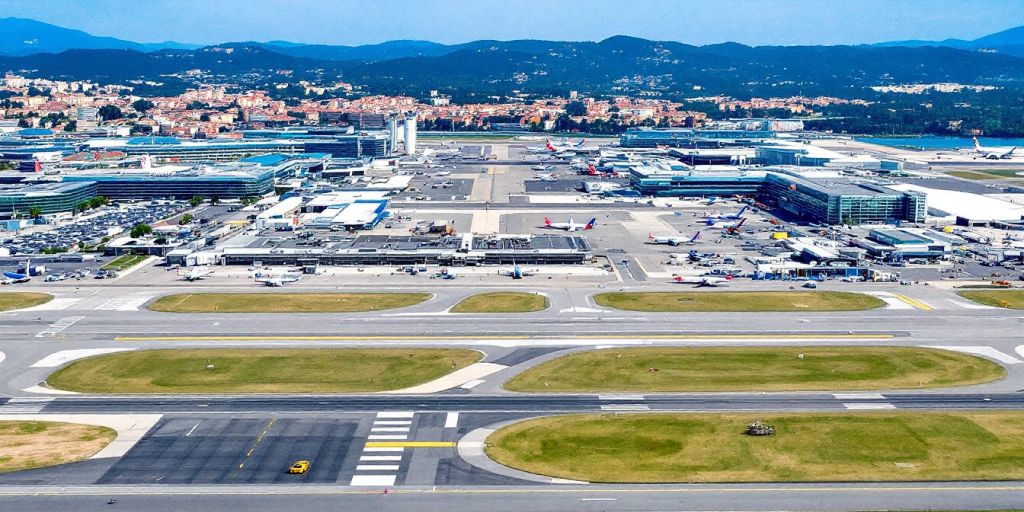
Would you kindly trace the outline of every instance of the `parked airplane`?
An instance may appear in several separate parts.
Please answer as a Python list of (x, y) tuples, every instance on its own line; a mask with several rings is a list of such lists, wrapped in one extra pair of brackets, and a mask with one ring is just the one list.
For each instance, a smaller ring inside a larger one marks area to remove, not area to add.
[(678, 275), (674, 277), (674, 283), (685, 284), (692, 284), (698, 287), (713, 287), (726, 284), (734, 278), (730, 274), (723, 277), (701, 276), (682, 276)]
[(254, 276), (255, 282), (270, 287), (281, 287), (288, 283), (295, 282), (300, 279), (300, 275), (292, 272), (286, 272), (278, 274), (268, 274), (257, 272)]
[(1013, 154), (1017, 148), (1016, 146), (1010, 147), (985, 147), (981, 146), (976, 136), (972, 138), (974, 144), (975, 152), (987, 159), (1007, 159), (1012, 158)]
[(178, 276), (182, 278), (182, 280), (191, 282), (203, 279), (212, 274), (213, 270), (209, 267), (202, 266), (204, 267), (196, 267), (188, 270), (188, 272), (183, 272), (179, 271)]
[(14, 283), (22, 283), (30, 281), (32, 279), (27, 274), (23, 274), (12, 272), (4, 272), (3, 276), (9, 280)]
[(511, 269), (507, 269), (499, 270), (499, 274), (502, 275), (511, 277), (514, 279), (521, 279), (524, 277), (535, 275), (538, 271), (537, 269), (529, 269), (531, 270), (524, 269), (518, 265), (514, 265)]
[(719, 215), (714, 215), (716, 214), (706, 216), (706, 219), (713, 220), (737, 220), (741, 218), (743, 214), (750, 206), (743, 206), (737, 213), (733, 214)]
[(587, 230), (593, 229), (596, 225), (596, 218), (593, 218), (585, 224), (581, 224), (575, 223), (572, 217), (570, 217), (568, 222), (563, 222), (553, 223), (549, 217), (544, 217), (544, 227), (554, 229), (559, 229), (568, 231)]
[(700, 231), (697, 231), (692, 238), (688, 238), (681, 236), (655, 236), (649, 232), (649, 242), (655, 244), (665, 244), (675, 246), (686, 244), (687, 245), (695, 244), (700, 235)]
[(745, 222), (746, 218), (742, 218), (737, 221), (728, 222), (724, 222), (709, 217), (706, 221), (706, 225), (714, 227), (722, 228), (727, 229), (736, 229), (740, 227)]
[(553, 173), (538, 173), (536, 177), (539, 181), (550, 182), (557, 181), (557, 179)]

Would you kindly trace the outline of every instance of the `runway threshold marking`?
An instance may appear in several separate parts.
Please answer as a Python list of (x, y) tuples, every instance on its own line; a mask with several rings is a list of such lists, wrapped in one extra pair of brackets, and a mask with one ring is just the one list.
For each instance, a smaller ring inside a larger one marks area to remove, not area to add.
[(454, 447), (458, 444), (455, 442), (429, 441), (368, 441), (365, 446), (369, 448), (445, 448)]
[(629, 334), (617, 335), (570, 335), (547, 338), (534, 338), (523, 335), (485, 335), (481, 336), (465, 335), (441, 336), (385, 336), (379, 335), (357, 336), (218, 336), (116, 336), (113, 341), (124, 342), (157, 341), (372, 341), (376, 340), (391, 341), (426, 341), (471, 340), (483, 341), (492, 340), (596, 339), (605, 340), (658, 339), (699, 340), (731, 340), (735, 339), (754, 340), (805, 340), (828, 339), (890, 339), (896, 337), (891, 334), (830, 334), (782, 334), (776, 335), (748, 334), (638, 335)]

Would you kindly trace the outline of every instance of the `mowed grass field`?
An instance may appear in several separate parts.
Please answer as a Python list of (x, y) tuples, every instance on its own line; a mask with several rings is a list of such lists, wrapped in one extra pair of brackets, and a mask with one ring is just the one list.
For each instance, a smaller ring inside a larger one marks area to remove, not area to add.
[(1013, 309), (1024, 309), (1024, 290), (966, 290), (958, 292), (960, 296), (977, 303), (997, 307)]
[(85, 459), (97, 453), (115, 439), (116, 431), (106, 427), (54, 422), (34, 421), (0, 421), (0, 472), (8, 472), (67, 463)]
[(856, 311), (876, 308), (886, 305), (880, 298), (860, 293), (824, 291), (781, 291), (757, 292), (735, 291), (691, 291), (687, 292), (615, 292), (601, 293), (594, 296), (595, 302), (600, 306), (623, 310), (653, 312), (787, 312), (810, 311)]
[(405, 307), (421, 303), (431, 298), (433, 294), (425, 293), (195, 293), (193, 294), (176, 294), (162, 297), (148, 306), (151, 311), (181, 313), (332, 313), (377, 311)]
[(1006, 370), (995, 362), (966, 354), (935, 349), (892, 347), (662, 347), (610, 349), (574, 353), (532, 367), (506, 383), (506, 389), (521, 392), (700, 392), (735, 391), (836, 391), (925, 388), (975, 384), (1005, 378)]
[(4, 311), (27, 308), (43, 304), (52, 300), (54, 296), (43, 293), (21, 292), (2, 292), (0, 295), (0, 311)]
[(951, 171), (946, 173), (950, 175), (961, 178), (973, 180), (1010, 179), (1015, 179), (1024, 178), (1024, 176), (1017, 174), (1022, 171), (1009, 169), (975, 169), (977, 170), (959, 171)]
[(456, 313), (512, 313), (541, 311), (548, 307), (548, 302), (546, 296), (537, 293), (519, 292), (491, 292), (473, 295), (457, 303), (450, 311)]
[[(486, 454), (502, 464), (533, 473), (582, 481), (645, 483), (696, 482), (910, 481), (919, 480), (1019, 480), (1024, 478), (1024, 411), (984, 412), (787, 413), (703, 414), (698, 413), (552, 416), (524, 421), (501, 429), (487, 439)], [(745, 436), (745, 427), (758, 418), (775, 427), (776, 435), (768, 437)]]
[(373, 392), (401, 389), (430, 381), (476, 362), (482, 357), (477, 351), (458, 349), (175, 349), (135, 351), (97, 356), (73, 362), (48, 377), (47, 384), (53, 388), (89, 393), (118, 394), (170, 393), (340, 393)]

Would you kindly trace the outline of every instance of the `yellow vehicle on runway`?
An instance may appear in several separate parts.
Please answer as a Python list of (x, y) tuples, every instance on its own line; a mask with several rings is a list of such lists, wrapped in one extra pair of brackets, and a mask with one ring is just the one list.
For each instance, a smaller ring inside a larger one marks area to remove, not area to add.
[(289, 474), (306, 474), (309, 470), (310, 466), (310, 462), (306, 460), (301, 460), (294, 463), (288, 470)]

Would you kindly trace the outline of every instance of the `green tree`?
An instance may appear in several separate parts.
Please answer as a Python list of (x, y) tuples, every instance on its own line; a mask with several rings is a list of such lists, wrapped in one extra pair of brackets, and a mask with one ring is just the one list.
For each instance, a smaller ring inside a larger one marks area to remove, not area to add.
[(77, 122), (75, 121), (70, 121), (64, 126), (63, 130), (66, 132), (75, 132), (77, 129)]
[(140, 99), (132, 102), (132, 107), (137, 111), (144, 114), (147, 111), (151, 109), (155, 106), (151, 101), (144, 99)]
[(41, 208), (37, 207), (31, 207), (29, 210), (29, 214), (31, 218), (38, 218), (42, 213), (42, 212)]
[(566, 104), (565, 109), (566, 114), (573, 117), (578, 116), (586, 116), (588, 111), (586, 106), (583, 102), (579, 101), (574, 101)]
[(194, 219), (193, 215), (189, 213), (185, 213), (182, 217), (179, 222), (179, 225), (183, 225), (191, 223)]
[(189, 201), (189, 202), (192, 207), (196, 207), (203, 203), (204, 201), (204, 197), (200, 195), (194, 195)]
[(139, 238), (152, 233), (154, 231), (150, 225), (143, 223), (137, 223), (131, 230), (129, 235), (133, 238)]
[(105, 105), (99, 108), (98, 114), (101, 119), (105, 121), (109, 121), (123, 118), (124, 117), (123, 113), (119, 107), (112, 105)]

